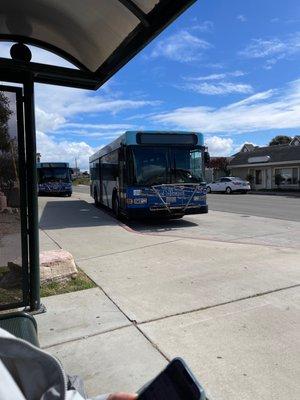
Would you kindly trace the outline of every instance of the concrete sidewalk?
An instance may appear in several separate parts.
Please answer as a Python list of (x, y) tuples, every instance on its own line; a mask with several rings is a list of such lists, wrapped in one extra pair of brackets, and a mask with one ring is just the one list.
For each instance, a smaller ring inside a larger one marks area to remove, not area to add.
[[(299, 298), (300, 273), (299, 269), (300, 249), (294, 246), (235, 243), (219, 240), (220, 231), (213, 240), (193, 239), (198, 227), (181, 224), (180, 237), (174, 236), (174, 230), (160, 230), (143, 234), (123, 227), (107, 214), (91, 205), (88, 198), (84, 194), (68, 199), (41, 199), (40, 204), (42, 249), (61, 247), (74, 254), (77, 263), (96, 283), (98, 287), (79, 292), (50, 297), (43, 300), (48, 313), (37, 316), (42, 346), (60, 359), (69, 373), (79, 374), (84, 378), (90, 395), (118, 390), (134, 391), (159, 372), (169, 359), (177, 355), (184, 357), (206, 389), (212, 400), (248, 400), (255, 398), (282, 399), (282, 392), (289, 399), (295, 400), (300, 397), (299, 374), (300, 345), (298, 333), (300, 329)], [(268, 225), (267, 231), (272, 232), (272, 225)], [(226, 238), (225, 230), (222, 237)]]

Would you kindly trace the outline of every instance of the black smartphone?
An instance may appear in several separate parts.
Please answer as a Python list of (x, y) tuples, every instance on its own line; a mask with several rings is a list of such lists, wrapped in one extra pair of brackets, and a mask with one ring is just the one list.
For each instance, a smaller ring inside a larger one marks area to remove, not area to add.
[(138, 393), (138, 400), (205, 400), (206, 398), (204, 390), (198, 382), (184, 361), (180, 358), (174, 358), (159, 375), (148, 384), (143, 387)]

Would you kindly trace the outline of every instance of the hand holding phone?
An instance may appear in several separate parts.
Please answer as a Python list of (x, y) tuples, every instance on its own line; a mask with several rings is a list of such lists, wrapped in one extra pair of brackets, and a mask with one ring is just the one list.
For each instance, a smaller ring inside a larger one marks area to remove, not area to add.
[(200, 384), (196, 379), (184, 361), (180, 358), (174, 358), (160, 374), (147, 385), (141, 389), (138, 396), (138, 400), (205, 400), (206, 398), (204, 390)]

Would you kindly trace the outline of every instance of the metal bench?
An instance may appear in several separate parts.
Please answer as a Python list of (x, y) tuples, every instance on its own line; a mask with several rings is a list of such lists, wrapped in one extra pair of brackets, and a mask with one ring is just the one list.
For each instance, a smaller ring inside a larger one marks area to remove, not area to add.
[(37, 324), (34, 318), (29, 314), (25, 312), (17, 312), (13, 313), (4, 314), (0, 315), (0, 327), (17, 337), (22, 339), (38, 347), (39, 347), (39, 344), (37, 330)]

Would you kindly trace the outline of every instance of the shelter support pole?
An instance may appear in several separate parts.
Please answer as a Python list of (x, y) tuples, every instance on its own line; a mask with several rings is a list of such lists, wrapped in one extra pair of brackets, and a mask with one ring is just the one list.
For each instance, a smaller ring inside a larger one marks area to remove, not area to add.
[(24, 82), (24, 108), (26, 143), (27, 175), (27, 191), (28, 213), (28, 231), (29, 267), (30, 307), (30, 311), (39, 311), (41, 307), (40, 300), (40, 278), (39, 255), (39, 239), (38, 216), (38, 204), (37, 181), (36, 150), (35, 110), (34, 109), (34, 82), (32, 74), (28, 74)]

